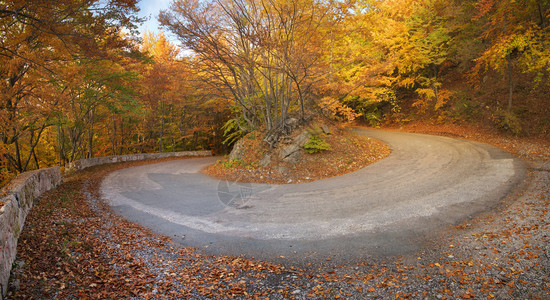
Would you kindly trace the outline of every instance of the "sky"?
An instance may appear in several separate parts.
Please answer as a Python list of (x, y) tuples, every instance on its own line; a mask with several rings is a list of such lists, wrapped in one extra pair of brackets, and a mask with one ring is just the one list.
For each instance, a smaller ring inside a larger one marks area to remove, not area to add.
[[(157, 17), (160, 11), (168, 9), (170, 4), (172, 0), (142, 0), (137, 3), (140, 8), (140, 14), (139, 12), (140, 17), (146, 17), (150, 19), (141, 26), (139, 28), (141, 35), (147, 30), (158, 33), (160, 31), (158, 22)], [(166, 33), (168, 38), (170, 39), (168, 33)]]

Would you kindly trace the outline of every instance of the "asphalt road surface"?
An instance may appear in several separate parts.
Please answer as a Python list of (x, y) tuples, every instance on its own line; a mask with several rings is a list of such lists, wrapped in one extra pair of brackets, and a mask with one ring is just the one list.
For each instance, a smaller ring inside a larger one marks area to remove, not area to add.
[(185, 246), (192, 246), (211, 254), (242, 255), (270, 261), (300, 264), (330, 260), (334, 263), (351, 263), (375, 256), (403, 255), (420, 250), (447, 230), (458, 223), (495, 207), (524, 178), (525, 168), (521, 161), (501, 150), (488, 145), (445, 137), (374, 130), (356, 129), (356, 133), (382, 140), (391, 146), (392, 152), (387, 158), (353, 173), (308, 183), (281, 185), (247, 184), (221, 181), (202, 174), (200, 170), (220, 158), (214, 157), (171, 161), (123, 169), (112, 173), (104, 179), (101, 189), (104, 198), (119, 215), (170, 237)]

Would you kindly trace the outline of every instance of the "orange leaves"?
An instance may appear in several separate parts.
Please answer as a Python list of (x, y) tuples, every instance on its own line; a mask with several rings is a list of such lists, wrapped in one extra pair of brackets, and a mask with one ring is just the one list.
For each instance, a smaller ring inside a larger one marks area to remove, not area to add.
[(238, 0), (215, 1), (202, 5), (195, 1), (179, 1), (174, 3), (172, 12), (163, 12), (160, 17), (161, 23), (169, 28), (187, 48), (194, 52), (196, 69), (200, 75), (200, 81), (208, 84), (207, 98), (214, 94), (221, 98), (233, 100), (232, 113), (243, 119), (244, 127), (251, 131), (254, 128), (263, 127), (274, 135), (281, 134), (275, 130), (284, 131), (286, 120), (292, 116), (304, 120), (315, 108), (308, 99), (317, 98), (312, 93), (312, 88), (326, 70), (326, 62), (321, 59), (323, 46), (326, 41), (326, 16), (328, 8), (315, 1), (294, 1), (290, 6), (288, 1)]
[[(476, 80), (487, 71), (491, 69), (507, 74), (510, 83), (517, 72), (531, 73), (537, 82), (541, 80), (540, 72), (546, 72), (549, 59), (548, 40), (548, 27), (539, 25), (546, 22), (547, 17), (543, 17), (542, 12), (548, 9), (548, 4), (541, 5), (538, 1), (512, 0), (500, 1), (484, 0), (477, 3), (478, 12), (475, 19), (483, 28), (478, 37), (487, 41), (485, 47), (475, 60), (476, 64), (471, 72), (471, 77)], [(510, 85), (509, 101), (511, 101), (513, 85)]]
[(175, 61), (179, 53), (179, 49), (173, 44), (168, 41), (165, 36), (164, 32), (157, 34), (147, 31), (149, 32), (144, 33), (143, 38), (142, 47), (142, 51), (150, 53), (155, 59), (164, 62)]
[[(360, 28), (361, 35), (355, 32), (350, 33), (355, 39), (338, 46), (344, 47), (346, 60), (342, 62), (342, 66), (332, 84), (332, 93), (346, 95), (345, 100), (354, 104), (354, 108), (363, 113), (368, 120), (374, 119), (373, 115), (381, 106), (376, 102), (389, 103), (393, 106), (392, 113), (399, 115), (399, 106), (402, 99), (397, 96), (401, 87), (413, 90), (418, 98), (413, 107), (422, 112), (429, 108), (438, 111), (450, 100), (452, 92), (441, 88), (440, 74), (449, 64), (450, 45), (453, 28), (448, 24), (458, 6), (442, 0), (431, 1), (403, 0), (399, 1), (385, 1), (371, 5), (377, 8), (356, 17), (367, 22), (368, 29)], [(392, 93), (376, 94), (375, 89), (387, 89)], [(357, 54), (351, 51), (360, 48)]]
[[(527, 272), (513, 265), (517, 257), (500, 255), (501, 265), (493, 264), (490, 257), (468, 257), (478, 251), (470, 251), (468, 242), (476, 243), (480, 241), (497, 243), (501, 237), (514, 238), (517, 233), (499, 227), (496, 232), (474, 231), (471, 236), (476, 238), (463, 239), (463, 230), (454, 241), (445, 241), (442, 251), (451, 251), (455, 257), (451, 262), (446, 259), (450, 253), (424, 252), (419, 262), (414, 255), (406, 264), (398, 259), (381, 262), (370, 260), (356, 266), (341, 266), (327, 270), (311, 264), (306, 271), (291, 267), (284, 267), (241, 257), (211, 256), (202, 254), (196, 249), (179, 247), (166, 238), (157, 236), (110, 213), (99, 199), (86, 200), (85, 193), (97, 194), (100, 178), (106, 169), (100, 168), (71, 179), (38, 203), (28, 217), (28, 225), (22, 235), (19, 251), (20, 257), (27, 263), (24, 272), (20, 273), (21, 287), (14, 298), (51, 298), (108, 299), (133, 297), (147, 299), (206, 298), (293, 298), (300, 299), (305, 297), (339, 299), (361, 298), (412, 299), (420, 298), (457, 299), (508, 298), (518, 292), (546, 295), (549, 284), (543, 269)], [(512, 251), (535, 251), (538, 245), (536, 240), (527, 240)], [(71, 205), (63, 205), (62, 194), (73, 200)], [(500, 249), (501, 252), (511, 254), (508, 249)], [(511, 213), (506, 215), (510, 220), (515, 216)], [(454, 248), (448, 248), (449, 243), (453, 243)]]
[[(61, 0), (57, 1), (23, 1), (9, 0), (1, 2), (0, 27), (2, 46), (0, 50), (0, 81), (7, 83), (0, 86), (0, 128), (0, 139), (9, 147), (7, 155), (2, 155), (2, 159), (8, 158), (11, 170), (21, 172), (26, 170), (65, 162), (65, 155), (72, 156), (57, 148), (67, 148), (63, 137), (55, 138), (62, 135), (58, 130), (50, 131), (48, 127), (61, 126), (71, 122), (78, 123), (75, 127), (84, 127), (87, 116), (78, 116), (76, 121), (70, 118), (72, 114), (69, 110), (85, 106), (88, 111), (92, 110), (90, 103), (108, 96), (113, 96), (124, 89), (109, 89), (116, 85), (122, 86), (116, 76), (119, 72), (109, 68), (93, 68), (89, 62), (93, 60), (93, 66), (104, 66), (112, 62), (113, 56), (121, 59), (120, 54), (125, 57), (131, 49), (130, 42), (120, 34), (122, 27), (131, 27), (131, 22), (136, 20), (131, 14), (136, 11), (135, 1), (121, 1), (122, 6), (108, 4), (104, 1)], [(73, 127), (72, 136), (83, 135)], [(83, 144), (73, 139), (73, 147)], [(98, 77), (109, 78), (101, 83)], [(98, 73), (90, 75), (99, 69)], [(48, 142), (42, 142), (46, 137)]]
[(476, 298), (476, 295), (474, 294), (472, 289), (468, 289), (468, 291), (460, 296), (462, 297), (460, 298), (465, 299), (471, 299)]
[(347, 122), (351, 122), (360, 115), (356, 114), (350, 107), (348, 107), (337, 100), (331, 97), (325, 97), (320, 100), (319, 105), (324, 110), (328, 111), (333, 118), (342, 118)]
[(487, 15), (490, 11), (494, 9), (495, 4), (496, 0), (479, 0), (476, 4), (476, 9), (479, 11), (475, 14), (474, 19), (479, 19)]

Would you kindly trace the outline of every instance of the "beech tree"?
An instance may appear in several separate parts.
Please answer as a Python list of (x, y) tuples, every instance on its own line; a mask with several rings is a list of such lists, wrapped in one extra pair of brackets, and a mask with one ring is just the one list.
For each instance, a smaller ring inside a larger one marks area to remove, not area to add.
[(80, 0), (46, 1), (26, 1), (8, 0), (0, 2), (0, 88), (0, 137), (5, 149), (3, 156), (16, 171), (21, 172), (27, 170), (32, 157), (37, 168), (39, 163), (34, 151), (44, 130), (54, 124), (52, 120), (59, 106), (65, 105), (58, 96), (62, 91), (58, 91), (59, 83), (63, 79), (58, 71), (83, 56), (88, 57), (97, 56), (104, 47), (112, 46), (107, 40), (115, 35), (104, 33), (124, 28), (133, 28), (132, 22), (136, 21), (131, 14), (136, 12), (135, 1), (114, 0), (110, 1)]
[(236, 114), (234, 124), (244, 132), (265, 126), (267, 141), (273, 144), (280, 134), (288, 133), (291, 129), (287, 121), (292, 114), (303, 121), (306, 117), (306, 106), (310, 105), (311, 89), (316, 74), (326, 71), (317, 68), (322, 64), (320, 44), (323, 39), (321, 29), (328, 9), (320, 3), (309, 0), (294, 1), (286, 0), (221, 0), (217, 1), (175, 0), (171, 6), (171, 10), (160, 12), (160, 22), (175, 35), (188, 50), (192, 51), (204, 82), (208, 83), (217, 90), (220, 96), (232, 99), (233, 110)]
[[(94, 59), (80, 59), (78, 62), (64, 68), (59, 72), (65, 79), (59, 82), (57, 97), (64, 104), (57, 108), (57, 112), (54, 120), (57, 127), (59, 161), (65, 163), (84, 158), (92, 158), (97, 150), (94, 146), (98, 127), (107, 127), (98, 121), (112, 120), (109, 128), (113, 128), (120, 117), (139, 110), (139, 105), (135, 90), (130, 86), (138, 81), (137, 73), (133, 69), (135, 64), (141, 64), (141, 59), (121, 59), (126, 54), (120, 53), (116, 48), (106, 53), (109, 57), (100, 60)], [(116, 150), (116, 141), (112, 148), (112, 154), (120, 153), (120, 149)], [(112, 142), (117, 140), (116, 134), (112, 131)]]
[(379, 5), (380, 12), (377, 19), (377, 25), (374, 30), (377, 38), (374, 42), (383, 54), (381, 62), (390, 62), (394, 68), (386, 74), (392, 77), (393, 86), (411, 89), (415, 92), (417, 98), (413, 105), (417, 107), (422, 111), (430, 107), (437, 111), (450, 97), (450, 91), (441, 87), (439, 78), (444, 62), (448, 60), (451, 44), (452, 29), (448, 25), (447, 21), (454, 9), (452, 2), (441, 0), (400, 0), (384, 2)]
[(480, 37), (489, 41), (488, 45), (476, 61), (472, 74), (478, 76), (489, 68), (504, 72), (508, 82), (508, 96), (506, 110), (509, 114), (513, 104), (513, 90), (514, 84), (513, 65), (516, 60), (520, 70), (537, 74), (536, 80), (540, 81), (546, 73), (550, 72), (550, 26), (550, 1), (544, 0), (512, 0), (500, 1), (480, 0), (475, 3), (477, 11), (473, 19), (481, 22), (483, 29)]
[(140, 82), (139, 91), (145, 114), (136, 117), (141, 120), (135, 128), (140, 140), (139, 147), (145, 151), (164, 151), (193, 150), (199, 148), (210, 148), (217, 151), (221, 144), (221, 127), (227, 120), (227, 109), (215, 95), (209, 92), (211, 87), (206, 88), (200, 80), (201, 76), (196, 70), (193, 59), (183, 54), (176, 46), (166, 39), (163, 32), (158, 34), (150, 33), (145, 34), (140, 49), (151, 56), (149, 63), (143, 65), (141, 71), (142, 78)]
[[(156, 35), (148, 31), (144, 36), (142, 46), (142, 50), (152, 55), (154, 62), (147, 66), (144, 81), (143, 98), (148, 105), (148, 108), (158, 112), (155, 116), (154, 122), (148, 124), (157, 129), (158, 151), (164, 151), (164, 145), (167, 110), (171, 108), (171, 104), (178, 100), (177, 96), (185, 96), (173, 93), (176, 84), (185, 84), (185, 75), (188, 73), (182, 68), (178, 67), (176, 60), (179, 51), (174, 45), (167, 41), (163, 33)], [(184, 64), (179, 64), (180, 67)], [(157, 124), (160, 126), (153, 126)]]
[[(322, 79), (319, 93), (325, 96), (320, 101), (321, 106), (327, 108), (333, 115), (337, 115), (346, 120), (352, 120), (361, 115), (367, 120), (374, 122), (380, 120), (375, 116), (378, 104), (385, 102), (393, 102), (395, 98), (392, 86), (396, 80), (387, 75), (396, 67), (392, 61), (384, 59), (386, 53), (377, 43), (377, 38), (381, 38), (377, 29), (389, 24), (384, 20), (380, 20), (382, 15), (375, 1), (358, 1), (350, 3), (340, 3), (334, 6), (331, 14), (335, 24), (330, 27), (330, 42), (327, 46), (330, 50), (327, 56), (330, 70), (329, 76)], [(351, 106), (355, 112), (349, 110)]]
[(449, 24), (449, 20), (458, 7), (451, 1), (437, 0), (396, 0), (394, 1), (358, 1), (347, 7), (346, 13), (339, 13), (345, 18), (334, 28), (338, 35), (331, 47), (331, 65), (334, 72), (324, 87), (329, 99), (351, 106), (369, 122), (375, 126), (381, 119), (381, 108), (398, 116), (400, 108), (400, 92), (408, 90), (407, 97), (413, 95), (415, 107), (421, 112), (428, 109), (438, 111), (450, 98), (452, 92), (442, 87), (440, 77), (446, 63), (449, 59), (452, 48), (452, 40), (455, 28)]
[[(490, 112), (499, 127), (520, 128), (518, 117), (514, 115), (514, 87), (520, 72), (527, 73), (542, 94), (550, 72), (550, 0), (387, 0), (335, 1), (297, 0), (173, 0), (170, 9), (160, 14), (160, 23), (183, 43), (182, 53), (162, 35), (146, 35), (141, 46), (134, 39), (136, 0), (36, 0), (30, 1), (6, 0), (0, 3), (0, 181), (7, 174), (98, 155), (111, 155), (132, 152), (171, 151), (207, 148), (222, 150), (223, 131), (228, 131), (227, 142), (253, 130), (261, 130), (272, 146), (296, 125), (293, 119), (304, 122), (318, 112), (346, 122), (362, 115), (375, 126), (387, 112), (396, 120), (410, 120), (399, 107), (412, 103), (409, 112), (448, 116), (446, 109), (461, 98), (461, 86), (456, 94), (443, 84), (446, 71), (459, 78), (462, 71), (479, 80), (489, 70), (501, 71), (507, 83), (508, 99), (499, 99), (502, 106)], [(467, 103), (483, 96), (464, 96)]]

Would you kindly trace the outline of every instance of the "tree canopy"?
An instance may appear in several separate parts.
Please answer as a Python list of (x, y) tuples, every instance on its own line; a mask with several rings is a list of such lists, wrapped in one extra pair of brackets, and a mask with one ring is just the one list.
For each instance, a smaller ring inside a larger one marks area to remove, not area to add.
[[(163, 33), (148, 33), (136, 37), (138, 9), (134, 0), (94, 0), (28, 1), (8, 0), (0, 2), (0, 156), (0, 174), (8, 174), (93, 156), (152, 151), (171, 151), (204, 148), (225, 152), (229, 143), (251, 131), (261, 131), (266, 142), (273, 145), (280, 137), (289, 134), (295, 122), (305, 123), (319, 115), (343, 122), (362, 120), (374, 125), (384, 122), (403, 122), (422, 115), (436, 116), (437, 120), (453, 117), (458, 119), (477, 114), (493, 119), (496, 126), (520, 133), (522, 120), (539, 120), (539, 133), (548, 132), (548, 112), (519, 106), (519, 97), (526, 97), (532, 107), (548, 107), (548, 99), (539, 95), (549, 87), (550, 57), (550, 1), (544, 0), (385, 0), (348, 0), (336, 1), (302, 0), (173, 0), (169, 9), (158, 16), (163, 28), (178, 39), (181, 45), (172, 44)], [(484, 90), (492, 90), (496, 96), (491, 99), (482, 95)]]

